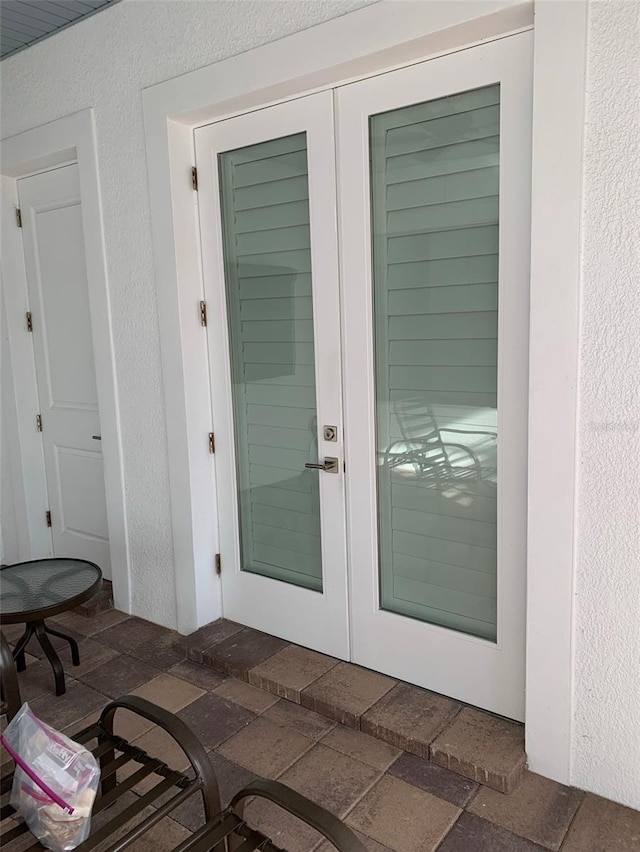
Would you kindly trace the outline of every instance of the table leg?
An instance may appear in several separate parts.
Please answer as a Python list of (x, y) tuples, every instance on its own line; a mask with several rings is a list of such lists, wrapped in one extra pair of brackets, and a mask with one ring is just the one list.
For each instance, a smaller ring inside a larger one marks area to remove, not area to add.
[(19, 672), (26, 670), (25, 648), (36, 631), (30, 622), (26, 627), (25, 631), (16, 644), (13, 651), (13, 656), (16, 663), (16, 667)]
[(57, 654), (46, 633), (46, 629), (43, 621), (34, 622), (35, 633), (42, 648), (53, 669), (56, 689), (56, 697), (64, 694), (66, 690), (63, 667)]
[(76, 640), (69, 636), (50, 627), (45, 624), (45, 630), (47, 634), (53, 635), (66, 641), (70, 644), (72, 660), (74, 666), (78, 666), (80, 663), (79, 648)]

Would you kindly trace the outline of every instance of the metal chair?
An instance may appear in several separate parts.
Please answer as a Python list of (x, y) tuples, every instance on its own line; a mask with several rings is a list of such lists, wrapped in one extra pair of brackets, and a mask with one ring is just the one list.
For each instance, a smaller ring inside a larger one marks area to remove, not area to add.
[[(92, 813), (92, 830), (87, 840), (77, 847), (78, 852), (88, 852), (101, 844), (101, 852), (119, 852), (129, 846), (195, 793), (201, 795), (206, 819), (202, 827), (176, 848), (175, 852), (249, 852), (260, 849), (264, 852), (278, 852), (278, 848), (264, 834), (248, 825), (243, 817), (244, 802), (249, 797), (263, 797), (275, 803), (318, 831), (341, 852), (367, 852), (351, 830), (332, 814), (295, 791), (278, 782), (258, 779), (237, 793), (228, 807), (222, 811), (216, 775), (207, 754), (191, 730), (175, 715), (137, 696), (125, 696), (106, 705), (98, 721), (74, 735), (73, 739), (90, 749), (101, 766), (101, 782)], [(114, 718), (119, 710), (127, 710), (150, 721), (165, 731), (178, 743), (190, 762), (191, 770), (187, 772), (172, 769), (161, 758), (152, 756), (114, 733)], [(12, 719), (22, 704), (14, 659), (4, 635), (0, 632), (0, 711)], [(3, 852), (38, 852), (44, 848), (35, 839), (28, 845), (28, 829), (24, 822), (15, 821), (14, 825), (3, 831)], [(12, 771), (2, 778), (0, 820), (4, 821), (16, 812), (6, 801), (14, 779)], [(145, 778), (156, 780), (155, 785), (141, 796), (121, 798)], [(130, 763), (139, 764), (138, 768), (121, 781), (116, 773)], [(135, 821), (148, 810), (151, 805), (154, 809), (140, 821)]]

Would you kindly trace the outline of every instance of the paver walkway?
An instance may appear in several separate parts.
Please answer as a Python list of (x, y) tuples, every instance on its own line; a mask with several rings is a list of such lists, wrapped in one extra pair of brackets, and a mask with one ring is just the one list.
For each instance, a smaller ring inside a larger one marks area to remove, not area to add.
[[(517, 765), (521, 739), (520, 727), (432, 694), (223, 621), (185, 640), (175, 632), (113, 610), (86, 617), (69, 612), (55, 620), (80, 641), (81, 666), (72, 667), (67, 647), (58, 646), (68, 677), (67, 694), (56, 699), (49, 664), (32, 656), (20, 679), (23, 696), (38, 715), (57, 728), (72, 732), (95, 718), (108, 699), (131, 691), (144, 696), (181, 716), (202, 740), (219, 775), (224, 801), (255, 776), (279, 779), (334, 811), (359, 832), (370, 852), (541, 852), (638, 852), (640, 848), (640, 813), (516, 768), (517, 780), (506, 781), (505, 767)], [(252, 802), (246, 815), (291, 852), (329, 851), (318, 835), (265, 803)], [(162, 852), (173, 847), (202, 821), (201, 806), (192, 800), (133, 846), (140, 852)], [(123, 714), (119, 723), (121, 733), (155, 754), (165, 753), (173, 760), (172, 742), (141, 721)], [(495, 742), (499, 773), (478, 780), (482, 760), (468, 760), (474, 740), (479, 747)], [(203, 655), (206, 649), (222, 672), (185, 657)], [(10, 642), (21, 632), (19, 626), (4, 629)], [(516, 788), (509, 795), (498, 791), (505, 785)]]

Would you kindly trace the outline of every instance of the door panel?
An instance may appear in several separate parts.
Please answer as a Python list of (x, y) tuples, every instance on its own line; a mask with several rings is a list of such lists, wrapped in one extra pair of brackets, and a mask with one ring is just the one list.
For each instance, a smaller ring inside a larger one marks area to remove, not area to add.
[[(42, 339), (48, 404), (57, 408), (69, 407), (97, 411), (97, 396), (86, 278), (84, 250), (69, 250), (70, 246), (83, 247), (82, 219), (79, 199), (69, 203), (32, 207), (30, 220), (39, 286), (40, 305), (43, 322), (40, 328)], [(21, 201), (24, 205), (25, 188), (21, 182)]]
[(110, 562), (105, 500), (103, 462), (99, 438), (100, 430), (86, 273), (78, 169), (73, 165), (19, 180), (18, 189), (23, 221), (23, 235), (30, 308), (33, 319), (33, 335), (49, 503), (52, 519), (53, 552), (55, 556), (84, 558), (97, 563), (106, 577), (110, 578)]
[[(57, 474), (60, 485), (60, 525), (67, 531), (106, 541), (108, 537), (103, 482), (103, 465), (101, 457), (94, 452), (89, 452), (74, 448), (56, 447), (55, 452)], [(94, 499), (87, 500), (87, 494), (95, 495)]]
[[(199, 173), (201, 229), (206, 299), (215, 309), (210, 311), (209, 342), (218, 489), (223, 604), (225, 617), (342, 658), (348, 658), (346, 544), (342, 446), (340, 336), (332, 95), (324, 93), (196, 130), (196, 155)], [(340, 458), (337, 474), (306, 468), (327, 456)], [(336, 426), (338, 441), (324, 441), (323, 425)]]
[(351, 586), (352, 660), (361, 664), (514, 718), (524, 718), (524, 635), (527, 355), (531, 77), (531, 34), (526, 33), (348, 86), (338, 90), (341, 247), (345, 348), (345, 393)]

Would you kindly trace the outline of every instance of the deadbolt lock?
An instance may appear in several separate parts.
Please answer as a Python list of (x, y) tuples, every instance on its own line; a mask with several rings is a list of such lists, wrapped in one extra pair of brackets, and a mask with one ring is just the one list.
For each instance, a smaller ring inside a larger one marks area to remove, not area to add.
[(323, 436), (325, 441), (337, 442), (337, 427), (330, 425), (325, 425), (323, 428)]

